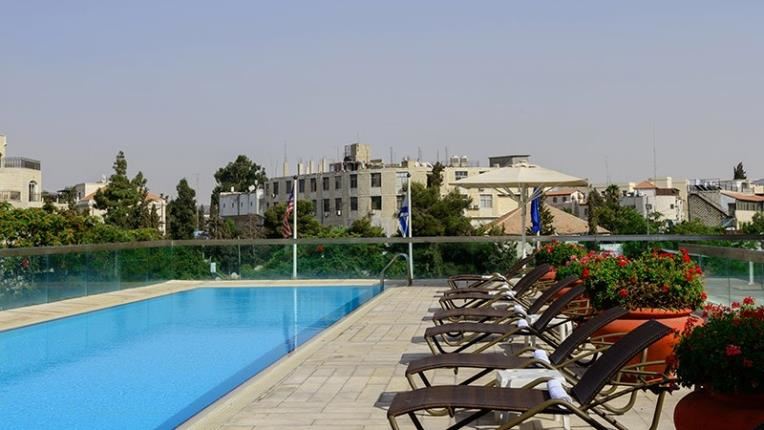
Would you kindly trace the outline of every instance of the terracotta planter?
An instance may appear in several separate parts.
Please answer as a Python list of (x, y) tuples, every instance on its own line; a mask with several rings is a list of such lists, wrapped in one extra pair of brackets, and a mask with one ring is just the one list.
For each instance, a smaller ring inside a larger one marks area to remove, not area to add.
[(711, 429), (744, 430), (752, 430), (764, 424), (764, 394), (752, 395), (727, 395), (717, 394), (707, 389), (701, 389), (692, 392), (680, 400), (674, 410), (674, 422), (677, 430)]
[[(628, 333), (650, 319), (654, 319), (665, 325), (673, 329), (678, 333), (682, 332), (690, 318), (697, 320), (696, 324), (700, 324), (701, 320), (691, 317), (691, 309), (679, 310), (651, 309), (641, 309), (631, 311), (623, 317), (612, 322), (599, 330), (595, 336), (607, 335), (619, 333)], [(668, 357), (673, 354), (674, 347), (679, 340), (679, 336), (675, 334), (670, 334), (658, 341), (648, 348), (647, 359), (649, 361), (665, 360)], [(657, 365), (655, 366), (649, 366), (647, 370), (661, 372), (665, 371), (666, 365)], [(639, 363), (641, 356), (631, 361), (634, 363)], [(615, 341), (620, 338), (616, 336), (608, 339), (610, 341)]]
[(553, 266), (548, 272), (539, 279), (541, 281), (554, 281), (556, 278), (556, 271)]

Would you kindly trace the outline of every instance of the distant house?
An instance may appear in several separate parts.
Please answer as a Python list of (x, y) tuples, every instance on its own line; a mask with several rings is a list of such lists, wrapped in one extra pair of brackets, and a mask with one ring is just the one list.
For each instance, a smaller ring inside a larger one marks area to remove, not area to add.
[[(98, 189), (105, 187), (107, 183), (90, 183), (90, 185), (97, 184), (101, 185), (89, 194), (78, 200), (75, 205), (75, 209), (84, 214), (96, 217), (103, 219), (106, 211), (96, 208), (95, 195)], [(167, 201), (166, 197), (149, 192), (146, 196), (146, 200), (149, 204), (149, 209), (155, 208), (159, 218), (159, 224), (158, 229), (162, 234), (166, 233), (167, 209)], [(78, 184), (75, 189), (82, 185), (86, 184)], [(83, 185), (82, 189), (86, 189)]]
[(639, 213), (645, 217), (653, 213), (659, 213), (661, 220), (665, 220), (675, 223), (679, 223), (685, 220), (685, 216), (684, 203), (679, 190), (674, 188), (660, 188), (650, 181), (644, 181), (634, 185), (631, 191), (625, 191), (620, 200), (621, 206), (634, 208)]
[(559, 209), (585, 220), (588, 219), (587, 196), (581, 189), (575, 188), (555, 188), (544, 193), (546, 205)]
[(7, 157), (7, 144), (5, 136), (0, 135), (0, 202), (9, 202), (13, 207), (22, 208), (37, 208), (42, 207), (43, 203), (42, 198), (42, 178), (41, 165), (40, 161), (26, 158), (16, 157)]
[[(583, 235), (588, 234), (588, 222), (578, 217), (552, 206), (546, 205), (553, 217), (553, 225), (557, 235)], [(518, 235), (522, 233), (521, 224), (522, 219), (521, 215), (520, 208), (515, 208), (490, 224), (502, 228), (507, 235)], [(526, 230), (530, 225), (530, 206), (526, 208), (527, 221)], [(609, 231), (601, 227), (597, 227), (597, 234), (608, 234)]]
[(759, 195), (747, 193), (743, 193), (723, 190), (720, 195), (728, 197), (728, 212), (735, 220), (735, 228), (740, 229), (743, 223), (750, 223), (757, 212), (764, 212), (764, 195)]
[(219, 216), (224, 219), (233, 221), (239, 231), (249, 231), (261, 227), (264, 221), (263, 216), (265, 211), (266, 201), (265, 193), (263, 189), (255, 189), (249, 192), (221, 192), (219, 195)]

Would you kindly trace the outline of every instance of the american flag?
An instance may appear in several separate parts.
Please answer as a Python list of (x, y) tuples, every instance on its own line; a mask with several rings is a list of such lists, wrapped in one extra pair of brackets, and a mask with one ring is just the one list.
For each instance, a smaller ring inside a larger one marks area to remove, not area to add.
[(283, 219), (282, 228), (282, 234), (284, 238), (290, 238), (293, 234), (292, 230), (291, 219), (292, 213), (294, 209), (294, 189), (292, 189), (291, 193), (290, 193)]

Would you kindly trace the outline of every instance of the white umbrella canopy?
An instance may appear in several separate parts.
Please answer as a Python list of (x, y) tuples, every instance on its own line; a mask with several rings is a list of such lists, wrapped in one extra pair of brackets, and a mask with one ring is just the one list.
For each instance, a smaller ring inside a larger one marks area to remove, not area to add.
[[(521, 230), (522, 234), (522, 254), (526, 253), (525, 247), (526, 241), (525, 235), (526, 217), (526, 208), (527, 202), (541, 195), (549, 188), (561, 186), (588, 186), (588, 180), (572, 176), (536, 165), (523, 162), (496, 169), (477, 175), (465, 178), (451, 183), (451, 185), (467, 188), (492, 188), (511, 196), (519, 202), (522, 216)], [(528, 192), (529, 189), (533, 190), (529, 196)]]

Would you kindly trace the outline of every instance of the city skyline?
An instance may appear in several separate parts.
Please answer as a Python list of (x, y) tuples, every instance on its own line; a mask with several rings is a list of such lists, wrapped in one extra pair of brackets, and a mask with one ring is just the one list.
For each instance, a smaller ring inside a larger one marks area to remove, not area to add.
[(153, 192), (172, 194), (179, 178), (186, 177), (194, 188), (199, 174), (199, 202), (207, 204), (215, 170), (243, 153), (265, 167), (269, 176), (279, 176), (286, 146), (291, 169), (300, 160), (329, 158), (357, 139), (374, 147), (374, 157), (388, 160), (391, 146), (397, 160), (407, 155), (415, 159), (420, 147), (426, 160), (445, 157), (445, 150), (486, 164), (489, 156), (528, 152), (533, 162), (598, 182), (638, 181), (653, 175), (653, 135), (657, 152), (657, 175), (680, 178), (731, 177), (732, 167), (742, 160), (752, 180), (764, 175), (754, 161), (762, 159), (764, 84), (763, 30), (758, 24), (764, 5), (753, 2), (726, 4), (699, 2), (620, 4), (601, 2), (550, 5), (489, 2), (478, 7), (452, 2), (353, 4), (326, 2), (295, 5), (234, 3), (213, 9), (196, 2), (110, 6), (85, 3), (27, 2), (4, 5), (5, 24), (0, 30), (0, 51), (5, 56), (1, 82), (0, 132), (9, 138), (9, 154), (43, 160), (43, 186), (48, 191), (109, 175), (116, 151), (125, 150), (131, 175), (142, 169)]

